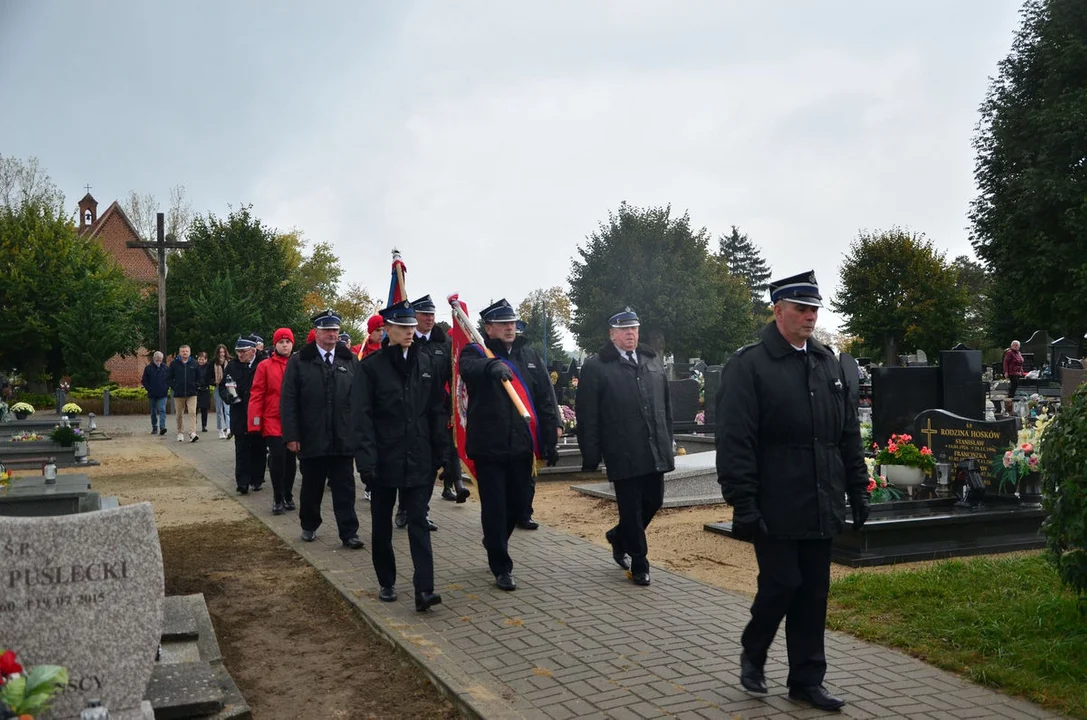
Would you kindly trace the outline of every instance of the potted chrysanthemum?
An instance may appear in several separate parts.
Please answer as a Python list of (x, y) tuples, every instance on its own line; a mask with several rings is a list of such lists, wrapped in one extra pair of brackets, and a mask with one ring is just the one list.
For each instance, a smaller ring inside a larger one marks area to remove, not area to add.
[(19, 401), (13, 404), (10, 408), (11, 411), (18, 420), (24, 420), (29, 416), (34, 414), (35, 410), (33, 406), (28, 403)]

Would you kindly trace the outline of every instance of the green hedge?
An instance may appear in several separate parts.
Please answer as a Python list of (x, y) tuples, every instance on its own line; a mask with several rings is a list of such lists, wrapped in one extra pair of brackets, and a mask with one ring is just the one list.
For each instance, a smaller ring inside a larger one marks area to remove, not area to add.
[(51, 410), (55, 409), (55, 396), (45, 394), (21, 392), (16, 399), (17, 402), (25, 402), (33, 406), (37, 410)]
[(77, 387), (71, 388), (68, 394), (69, 398), (74, 400), (89, 399), (101, 399), (105, 390), (109, 388), (111, 401), (116, 400), (147, 400), (147, 391), (142, 387), (122, 387), (114, 384), (93, 388)]

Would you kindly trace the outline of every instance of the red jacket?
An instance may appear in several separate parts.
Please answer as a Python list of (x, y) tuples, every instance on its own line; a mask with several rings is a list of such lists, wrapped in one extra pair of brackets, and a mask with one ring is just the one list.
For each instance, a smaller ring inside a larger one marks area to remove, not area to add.
[(364, 358), (374, 352), (380, 350), (382, 346), (380, 342), (375, 343), (367, 340), (362, 349), (362, 354), (360, 358)]
[(1023, 370), (1024, 360), (1020, 351), (1008, 348), (1005, 353), (1003, 360), (1003, 364), (1004, 374), (1007, 378), (1023, 376)]
[(250, 392), (247, 429), (251, 432), (259, 432), (265, 437), (275, 437), (282, 436), (282, 429), (280, 411), (280, 401), (284, 376), (288, 359), (274, 352), (266, 361), (258, 363)]

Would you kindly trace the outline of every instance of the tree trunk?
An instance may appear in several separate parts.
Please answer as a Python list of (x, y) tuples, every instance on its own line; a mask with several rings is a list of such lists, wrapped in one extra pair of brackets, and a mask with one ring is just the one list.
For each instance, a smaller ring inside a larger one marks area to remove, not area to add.
[(890, 366), (898, 366), (898, 351), (897, 342), (894, 336), (888, 335), (886, 338), (884, 346), (885, 348), (885, 365)]

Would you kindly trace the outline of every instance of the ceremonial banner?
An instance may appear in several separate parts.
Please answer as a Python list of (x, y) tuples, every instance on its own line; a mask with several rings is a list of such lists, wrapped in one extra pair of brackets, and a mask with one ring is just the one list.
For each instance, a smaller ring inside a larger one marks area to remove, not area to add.
[(392, 262), (390, 286), (386, 307), (391, 307), (395, 304), (408, 299), (405, 284), (406, 266), (403, 262), (400, 253), (395, 248), (392, 252)]
[[(449, 332), (452, 343), (452, 366), (451, 387), (453, 434), (455, 445), (460, 459), (463, 473), (469, 475), (474, 482), (476, 478), (474, 463), (466, 456), (466, 423), (468, 403), (468, 397), (466, 385), (460, 376), (459, 369), (459, 362), (461, 353), (464, 348), (473, 342), (455, 319)], [(467, 306), (462, 302), (458, 301), (463, 311), (467, 316)]]

